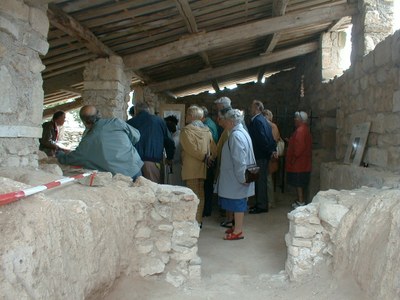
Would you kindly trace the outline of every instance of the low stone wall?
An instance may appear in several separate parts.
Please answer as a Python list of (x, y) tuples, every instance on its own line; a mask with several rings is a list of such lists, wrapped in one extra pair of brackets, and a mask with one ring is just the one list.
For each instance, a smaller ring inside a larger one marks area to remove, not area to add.
[(323, 261), (333, 267), (334, 274), (338, 276), (342, 274), (351, 275), (364, 291), (374, 299), (397, 299), (400, 292), (400, 258), (398, 233), (400, 232), (400, 189), (380, 189), (364, 187), (358, 190), (346, 191), (331, 190), (318, 193), (311, 204), (296, 209), (288, 214), (290, 225), (289, 233), (285, 237), (288, 248), (288, 257), (286, 263), (286, 270), (291, 280), (300, 280), (312, 274), (318, 265)]
[(399, 178), (400, 174), (388, 171), (379, 170), (375, 168), (371, 167), (366, 168), (353, 165), (342, 164), (335, 162), (328, 163), (322, 163), (320, 171), (320, 190), (337, 189), (347, 189), (349, 190), (359, 188), (363, 186), (374, 187), (380, 188), (381, 187), (387, 187), (400, 188)]
[[(157, 185), (141, 177), (133, 184), (130, 178), (116, 175), (108, 186), (90, 187), (77, 183), (72, 183), (34, 195), (14, 203), (0, 207), (0, 256), (2, 267), (0, 274), (0, 288), (2, 296), (7, 299), (97, 299), (105, 294), (119, 276), (135, 271), (142, 276), (157, 276), (176, 286), (180, 285), (190, 280), (199, 280), (201, 270), (200, 259), (197, 255), (197, 242), (199, 234), (199, 228), (195, 218), (198, 200), (190, 189), (179, 187)], [(0, 170), (0, 193), (5, 193), (52, 181), (61, 177), (41, 171), (15, 170)], [(56, 165), (45, 165), (46, 169), (56, 174), (60, 171)]]

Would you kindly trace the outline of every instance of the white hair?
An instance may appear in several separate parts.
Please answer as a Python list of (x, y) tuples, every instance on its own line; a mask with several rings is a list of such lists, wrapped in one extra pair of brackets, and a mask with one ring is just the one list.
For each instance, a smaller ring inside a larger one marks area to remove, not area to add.
[(308, 116), (306, 112), (302, 111), (296, 111), (295, 114), (295, 118), (298, 119), (303, 122), (307, 122), (308, 118)]
[(215, 104), (222, 104), (222, 105), (224, 108), (231, 107), (231, 99), (227, 97), (222, 97), (214, 101)]
[(224, 119), (228, 120), (232, 120), (234, 123), (236, 125), (242, 122), (244, 118), (243, 115), (243, 113), (238, 109), (229, 109), (224, 115)]

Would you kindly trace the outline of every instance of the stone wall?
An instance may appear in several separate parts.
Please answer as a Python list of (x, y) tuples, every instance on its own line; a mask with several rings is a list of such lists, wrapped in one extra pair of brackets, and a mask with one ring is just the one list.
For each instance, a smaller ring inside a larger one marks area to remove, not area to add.
[[(340, 77), (326, 84), (317, 83), (316, 78), (312, 78), (313, 83), (307, 86), (306, 94), (313, 108), (318, 114), (320, 126), (315, 137), (320, 140), (322, 148), (331, 149), (336, 144), (336, 154), (334, 158), (342, 161), (346, 151), (353, 126), (357, 124), (369, 121), (372, 123), (366, 149), (365, 161), (370, 165), (391, 170), (397, 169), (400, 164), (400, 156), (398, 152), (400, 127), (399, 117), (400, 105), (400, 30), (377, 45), (376, 49), (354, 64)], [(336, 138), (333, 138), (333, 131), (336, 127)]]
[(155, 93), (149, 88), (145, 86), (136, 86), (134, 89), (134, 96), (133, 103), (146, 102), (149, 106), (151, 110), (152, 113), (154, 113), (158, 114), (160, 111), (160, 104), (164, 103), (168, 103), (172, 102), (172, 98), (164, 95), (165, 94), (159, 93)]
[(400, 188), (399, 171), (395, 172), (390, 172), (368, 167), (366, 168), (353, 165), (341, 164), (332, 162), (328, 163), (322, 163), (320, 173), (321, 179), (320, 190), (337, 189), (344, 189), (348, 190), (360, 188), (364, 186), (380, 188), (387, 187), (396, 188)]
[[(199, 227), (195, 219), (198, 200), (190, 189), (179, 187), (158, 185), (140, 177), (133, 186), (130, 178), (118, 175), (106, 186), (91, 187), (74, 183), (31, 196), (15, 203), (0, 207), (0, 225), (2, 232), (0, 239), (0, 257), (2, 267), (0, 271), (0, 285), (1, 295), (7, 299), (98, 299), (107, 292), (119, 276), (134, 272), (146, 277), (153, 276), (178, 286), (190, 280), (200, 280), (200, 259), (197, 255), (197, 241), (199, 234)], [(59, 175), (24, 169), (0, 169), (0, 193), (15, 191), (59, 179)], [(44, 165), (44, 169), (60, 173), (50, 166), (56, 165)]]
[(45, 68), (41, 61), (39, 55), (45, 55), (48, 50), (47, 36), (49, 25), (46, 13), (48, 5), (43, 1), (2, 0), (0, 6), (0, 93), (1, 97), (0, 106), (0, 166), (16, 167), (21, 166), (37, 166), (38, 139), (41, 135), (41, 129), (43, 106), (43, 95), (41, 71)]
[(296, 209), (288, 214), (290, 225), (289, 233), (285, 237), (288, 248), (288, 257), (286, 263), (286, 270), (291, 280), (302, 280), (312, 274), (320, 264), (325, 263), (331, 266), (336, 277), (351, 276), (372, 299), (397, 299), (400, 292), (399, 277), (400, 260), (399, 253), (400, 241), (397, 236), (400, 229), (400, 204), (398, 200), (400, 196), (400, 189), (385, 189), (381, 190), (365, 187), (358, 190), (346, 191), (338, 191), (332, 190), (318, 193), (311, 204)]
[(85, 104), (95, 105), (99, 110), (103, 117), (108, 118), (117, 117), (125, 120), (127, 107), (128, 106), (131, 80), (131, 72), (124, 70), (124, 65), (121, 57), (116, 56), (112, 56), (108, 58), (100, 58), (86, 65), (84, 73), (84, 89), (82, 96)]

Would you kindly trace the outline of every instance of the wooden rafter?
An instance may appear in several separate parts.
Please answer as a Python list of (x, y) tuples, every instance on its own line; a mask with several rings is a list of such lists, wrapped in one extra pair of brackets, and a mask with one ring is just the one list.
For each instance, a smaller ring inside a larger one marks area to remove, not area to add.
[[(289, 0), (274, 0), (273, 3), (273, 7), (272, 11), (273, 17), (283, 16), (285, 14), (286, 8), (289, 2)], [(272, 53), (278, 42), (281, 36), (280, 32), (276, 32), (272, 34), (272, 35), (267, 41), (264, 47), (265, 51), (260, 55), (268, 55), (266, 54)], [(263, 76), (265, 72), (265, 68), (261, 67), (263, 68), (260, 68), (257, 76), (259, 82), (261, 81)]]
[(53, 4), (49, 4), (48, 11), (48, 17), (51, 24), (72, 37), (77, 39), (79, 41), (93, 53), (100, 57), (104, 57), (116, 54), (108, 47), (101, 42), (92, 32), (66, 13)]
[[(180, 14), (184, 21), (189, 32), (194, 34), (199, 32), (197, 24), (194, 16), (189, 4), (187, 0), (175, 0), (178, 9)], [(206, 68), (210, 68), (211, 66), (209, 58), (206, 52), (202, 50), (199, 54), (204, 62)]]
[(147, 67), (208, 50), (239, 42), (248, 39), (260, 37), (277, 32), (317, 23), (336, 20), (345, 16), (349, 16), (357, 13), (359, 9), (354, 5), (343, 4), (328, 7), (320, 8), (304, 12), (287, 14), (282, 16), (250, 23), (241, 26), (237, 26), (205, 33), (197, 33), (187, 38), (148, 50), (133, 54), (127, 55), (124, 58), (125, 65), (129, 68), (138, 69)]
[(285, 50), (274, 52), (269, 55), (249, 59), (236, 63), (222, 67), (212, 69), (183, 77), (173, 79), (162, 82), (148, 85), (152, 90), (157, 92), (174, 89), (180, 87), (201, 82), (245, 70), (280, 61), (313, 52), (318, 49), (318, 43), (312, 42)]

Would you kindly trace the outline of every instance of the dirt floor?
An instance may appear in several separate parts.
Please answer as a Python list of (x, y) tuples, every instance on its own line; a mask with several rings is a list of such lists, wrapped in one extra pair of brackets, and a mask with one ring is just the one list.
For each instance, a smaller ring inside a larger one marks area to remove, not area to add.
[(222, 239), (225, 229), (218, 225), (221, 220), (217, 207), (213, 212), (213, 216), (204, 219), (199, 241), (199, 255), (202, 260), (202, 281), (180, 288), (175, 288), (166, 282), (155, 279), (144, 279), (136, 275), (123, 276), (117, 281), (112, 290), (104, 299), (108, 300), (155, 299), (227, 299), (231, 300), (242, 299), (368, 299), (352, 280), (347, 278), (334, 279), (325, 266), (311, 278), (301, 283), (290, 283), (283, 272), (286, 255), (284, 236), (288, 229), (288, 221), (286, 216), (290, 209), (291, 200), (295, 198), (293, 193), (287, 192), (283, 194), (277, 191), (277, 207), (270, 210), (270, 212), (257, 215), (245, 214), (244, 240), (234, 241), (226, 241)]

